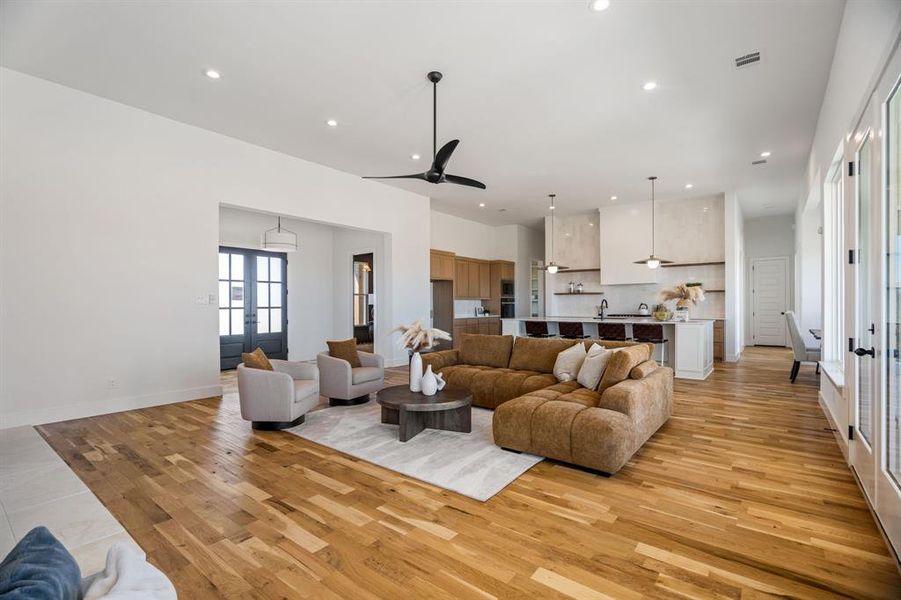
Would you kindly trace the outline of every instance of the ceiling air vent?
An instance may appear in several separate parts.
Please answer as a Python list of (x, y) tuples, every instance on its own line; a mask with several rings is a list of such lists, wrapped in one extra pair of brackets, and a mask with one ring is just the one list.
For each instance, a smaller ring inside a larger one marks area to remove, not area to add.
[(754, 52), (735, 58), (734, 61), (736, 69), (740, 69), (751, 65), (756, 63), (760, 61), (760, 52)]
[(751, 165), (759, 165), (766, 164), (768, 160), (764, 159), (760, 159), (758, 160), (752, 161)]

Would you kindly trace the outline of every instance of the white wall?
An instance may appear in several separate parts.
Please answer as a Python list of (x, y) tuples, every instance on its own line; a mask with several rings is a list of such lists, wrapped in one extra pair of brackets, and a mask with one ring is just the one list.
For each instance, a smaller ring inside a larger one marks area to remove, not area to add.
[(744, 346), (744, 322), (746, 309), (743, 300), (746, 296), (745, 287), (745, 242), (744, 221), (738, 196), (734, 193), (726, 193), (725, 198), (725, 274), (726, 280), (724, 342), (724, 361), (734, 362), (739, 360)]
[(821, 195), (815, 187), (810, 192), (809, 201), (799, 208), (795, 215), (796, 226), (795, 239), (795, 264), (794, 309), (798, 318), (800, 329), (809, 347), (819, 346), (819, 342), (808, 332), (810, 328), (822, 329), (822, 269), (823, 237), (821, 233), (822, 221), (822, 208)]
[[(60, 420), (218, 394), (218, 332), (215, 296), (220, 203), (320, 222), (392, 233), (385, 272), (390, 303), (382, 308), (386, 322), (407, 322), (429, 312), (429, 204), (424, 197), (311, 163), (10, 70), (0, 68), (0, 271), (3, 275), (0, 293), (0, 427)], [(383, 332), (382, 347), (390, 350), (389, 363), (402, 364), (405, 359)], [(197, 304), (212, 295), (214, 303)]]
[[(395, 338), (390, 337), (390, 331), (402, 323), (391, 321), (392, 287), (388, 285), (387, 268), (390, 264), (390, 249), (389, 236), (381, 233), (360, 230), (336, 229), (333, 240), (334, 290), (333, 325), (334, 339), (346, 339), (353, 337), (352, 274), (353, 255), (372, 252), (374, 265), (375, 322), (374, 326), (375, 352), (386, 355), (399, 352)], [(404, 324), (420, 319), (427, 323), (430, 305), (426, 304), (419, 313), (411, 316)], [(426, 282), (429, 274), (425, 274)]]
[(795, 242), (794, 219), (792, 215), (775, 215), (744, 220), (745, 259), (744, 330), (744, 339), (747, 344), (752, 344), (751, 319), (751, 259), (785, 256), (789, 258), (789, 265), (788, 284), (790, 288), (790, 306), (792, 306), (795, 253)]
[[(282, 218), (282, 226), (299, 234), (299, 252), (287, 253), (288, 327), (289, 360), (313, 360), (317, 352), (326, 349), (325, 340), (337, 339), (333, 326), (335, 299), (333, 280), (335, 276), (334, 261), (334, 227), (290, 218)], [(275, 226), (275, 218), (271, 215), (221, 206), (219, 213), (219, 244), (225, 246), (260, 249), (260, 233)]]
[(499, 235), (498, 228), (488, 225), (432, 210), (430, 214), (431, 228), (431, 248), (455, 253), (460, 256), (485, 260), (500, 259), (496, 254), (496, 246), (495, 237)]

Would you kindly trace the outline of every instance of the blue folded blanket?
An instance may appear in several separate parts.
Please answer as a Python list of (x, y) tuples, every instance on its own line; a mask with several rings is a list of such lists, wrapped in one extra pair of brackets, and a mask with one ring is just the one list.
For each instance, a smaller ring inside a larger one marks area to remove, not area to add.
[(0, 600), (78, 600), (81, 596), (81, 577), (78, 565), (72, 556), (46, 527), (36, 527), (20, 540), (0, 565)]

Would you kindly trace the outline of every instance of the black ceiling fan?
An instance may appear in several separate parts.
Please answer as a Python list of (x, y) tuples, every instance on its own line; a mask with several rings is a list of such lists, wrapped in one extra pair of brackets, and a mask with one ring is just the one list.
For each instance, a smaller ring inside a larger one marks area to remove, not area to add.
[(420, 179), (435, 184), (450, 183), (483, 189), (486, 189), (486, 185), (476, 180), (460, 176), (445, 173), (446, 167), (460, 140), (454, 139), (442, 146), (440, 150), (437, 149), (437, 85), (442, 78), (442, 73), (435, 71), (427, 73), (427, 78), (433, 85), (433, 162), (429, 170), (423, 173), (393, 176), (371, 177), (363, 177), (370, 179)]

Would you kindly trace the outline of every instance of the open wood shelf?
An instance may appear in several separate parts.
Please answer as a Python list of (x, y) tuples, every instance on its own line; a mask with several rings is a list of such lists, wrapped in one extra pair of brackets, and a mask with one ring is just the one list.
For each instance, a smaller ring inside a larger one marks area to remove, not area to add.
[(558, 271), (558, 274), (563, 273), (567, 273), (590, 272), (599, 272), (601, 268), (574, 268), (562, 269)]
[(707, 293), (723, 293), (726, 291), (723, 289), (704, 289), (704, 292)]
[(573, 295), (577, 296), (594, 295), (602, 295), (605, 293), (596, 291), (594, 292), (555, 292), (554, 295)]
[(660, 267), (663, 268), (688, 267), (701, 266), (722, 265), (725, 265), (725, 261), (713, 261), (711, 262), (682, 263), (665, 264), (661, 264)]

